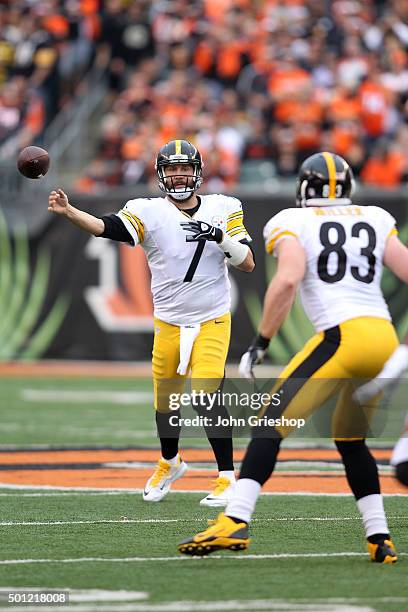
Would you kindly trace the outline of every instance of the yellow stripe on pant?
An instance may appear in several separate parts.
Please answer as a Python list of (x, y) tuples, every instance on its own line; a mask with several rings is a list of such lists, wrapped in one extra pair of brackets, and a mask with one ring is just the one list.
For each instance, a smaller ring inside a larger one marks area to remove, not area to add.
[[(231, 328), (231, 316), (229, 312), (221, 316), (202, 323), (200, 331), (194, 343), (190, 360), (192, 388), (210, 393), (218, 389), (224, 376), (225, 364), (229, 347)], [(180, 394), (184, 392), (186, 376), (182, 376), (176, 373), (180, 357), (180, 327), (154, 319), (154, 340), (152, 360), (154, 395), (154, 407), (160, 412), (169, 412), (169, 394), (174, 393)]]
[[(352, 396), (356, 387), (354, 383), (356, 379), (369, 379), (375, 377), (381, 370), (385, 362), (398, 346), (398, 339), (393, 325), (388, 320), (372, 317), (362, 317), (349, 320), (325, 332), (318, 333), (309, 340), (301, 351), (297, 353), (284, 369), (270, 394), (281, 392), (281, 405), (276, 407), (266, 407), (259, 413), (270, 418), (306, 419), (335, 394), (339, 394), (331, 423), (331, 435), (337, 439), (360, 439), (364, 437), (380, 397), (376, 397), (364, 407), (360, 407), (353, 401)], [(295, 427), (281, 424), (275, 428), (282, 437), (286, 437)]]

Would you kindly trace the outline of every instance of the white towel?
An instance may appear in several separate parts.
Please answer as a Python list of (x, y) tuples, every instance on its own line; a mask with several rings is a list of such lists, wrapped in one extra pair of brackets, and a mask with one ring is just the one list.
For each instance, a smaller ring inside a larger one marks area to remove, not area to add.
[(180, 326), (180, 361), (179, 365), (177, 369), (177, 373), (181, 375), (186, 375), (187, 371), (189, 365), (191, 354), (193, 348), (194, 342), (199, 333), (201, 328), (200, 324), (194, 324), (192, 325), (186, 325)]

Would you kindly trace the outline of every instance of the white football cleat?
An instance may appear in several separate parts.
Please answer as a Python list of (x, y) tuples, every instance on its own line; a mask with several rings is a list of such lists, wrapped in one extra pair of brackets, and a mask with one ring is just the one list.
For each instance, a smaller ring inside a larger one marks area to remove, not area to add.
[(167, 495), (173, 482), (182, 477), (188, 468), (187, 464), (179, 456), (177, 465), (173, 466), (164, 459), (160, 459), (153, 474), (147, 482), (143, 494), (143, 500), (151, 502), (159, 502)]
[(233, 480), (227, 477), (221, 476), (214, 480), (215, 487), (212, 492), (200, 501), (200, 506), (217, 507), (225, 507), (233, 496), (234, 492), (235, 484), (235, 479)]

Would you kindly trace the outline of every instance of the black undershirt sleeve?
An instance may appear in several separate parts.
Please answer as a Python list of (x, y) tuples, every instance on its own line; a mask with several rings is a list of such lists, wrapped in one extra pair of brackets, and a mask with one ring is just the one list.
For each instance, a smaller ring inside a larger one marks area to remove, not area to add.
[(113, 240), (127, 243), (134, 246), (134, 241), (131, 235), (126, 228), (123, 222), (117, 215), (113, 214), (102, 216), (105, 227), (104, 232), (98, 237), (108, 238)]

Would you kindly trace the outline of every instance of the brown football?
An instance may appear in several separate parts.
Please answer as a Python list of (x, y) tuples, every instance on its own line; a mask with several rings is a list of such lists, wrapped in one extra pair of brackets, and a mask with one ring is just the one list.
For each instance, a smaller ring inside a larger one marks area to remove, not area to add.
[(27, 178), (34, 179), (38, 179), (45, 175), (48, 171), (50, 163), (49, 153), (45, 149), (35, 146), (28, 146), (19, 153), (17, 163), (18, 169), (22, 175), (23, 175)]

